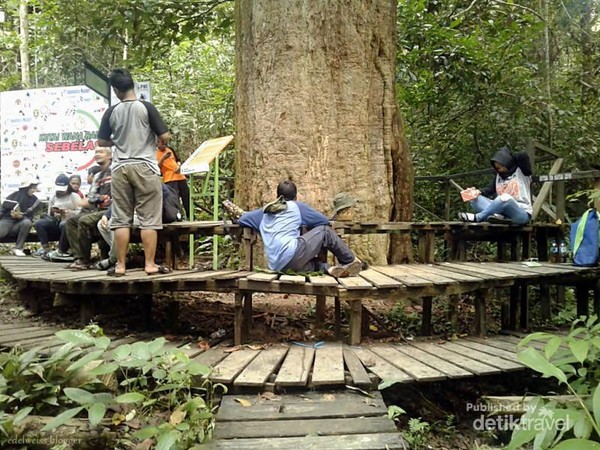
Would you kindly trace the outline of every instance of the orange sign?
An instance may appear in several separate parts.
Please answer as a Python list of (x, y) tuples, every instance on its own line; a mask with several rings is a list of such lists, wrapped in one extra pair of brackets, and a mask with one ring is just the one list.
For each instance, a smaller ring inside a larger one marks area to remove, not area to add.
[(203, 142), (181, 166), (180, 173), (185, 174), (200, 173), (209, 171), (209, 165), (234, 138), (234, 136), (227, 136), (213, 139)]

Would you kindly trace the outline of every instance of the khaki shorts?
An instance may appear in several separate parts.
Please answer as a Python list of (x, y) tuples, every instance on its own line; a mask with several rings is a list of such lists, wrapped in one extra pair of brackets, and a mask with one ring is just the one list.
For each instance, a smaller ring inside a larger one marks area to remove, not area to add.
[(146, 163), (134, 163), (123, 165), (113, 172), (111, 184), (112, 204), (111, 229), (124, 228), (132, 228), (134, 213), (138, 216), (141, 229), (162, 229), (162, 184), (160, 176), (153, 171)]

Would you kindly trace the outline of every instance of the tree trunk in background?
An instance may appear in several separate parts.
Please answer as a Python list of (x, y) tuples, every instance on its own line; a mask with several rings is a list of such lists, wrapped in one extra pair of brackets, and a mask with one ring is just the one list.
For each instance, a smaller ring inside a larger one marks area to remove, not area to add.
[(29, 65), (29, 33), (27, 0), (21, 0), (19, 4), (19, 24), (20, 46), (21, 80), (22, 88), (28, 88), (31, 86)]
[[(359, 202), (354, 211), (354, 220), (373, 221), (410, 220), (412, 208), (412, 166), (396, 101), (395, 89), (396, 29), (396, 0), (325, 0), (310, 2), (303, 0), (238, 0), (236, 6), (236, 199), (244, 208), (255, 208), (274, 198), (278, 181), (289, 178), (297, 184), (300, 200), (327, 214), (331, 214), (333, 197), (340, 192), (350, 192)], [(391, 246), (388, 237), (372, 235), (350, 242), (358, 255), (373, 263), (385, 263), (389, 252), (395, 261), (411, 258), (409, 241), (394, 241)]]

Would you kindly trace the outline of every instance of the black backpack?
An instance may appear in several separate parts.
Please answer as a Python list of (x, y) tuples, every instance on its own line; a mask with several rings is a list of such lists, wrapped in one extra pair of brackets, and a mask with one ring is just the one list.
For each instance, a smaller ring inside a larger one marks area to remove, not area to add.
[(177, 193), (174, 189), (167, 185), (163, 183), (163, 198), (162, 221), (164, 223), (170, 223), (182, 220), (182, 208), (179, 197)]

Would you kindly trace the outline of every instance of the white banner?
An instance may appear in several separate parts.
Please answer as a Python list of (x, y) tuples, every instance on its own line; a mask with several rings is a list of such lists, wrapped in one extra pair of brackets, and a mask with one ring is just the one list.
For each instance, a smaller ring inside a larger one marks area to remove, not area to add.
[(85, 86), (68, 87), (0, 92), (0, 168), (1, 172), (0, 195), (2, 199), (18, 189), (19, 181), (28, 173), (38, 176), (41, 182), (38, 197), (49, 198), (53, 192), (54, 180), (59, 173), (78, 174), (82, 177), (83, 191), (87, 192), (87, 169), (94, 164), (93, 156), (100, 120), (107, 107), (107, 101)]

